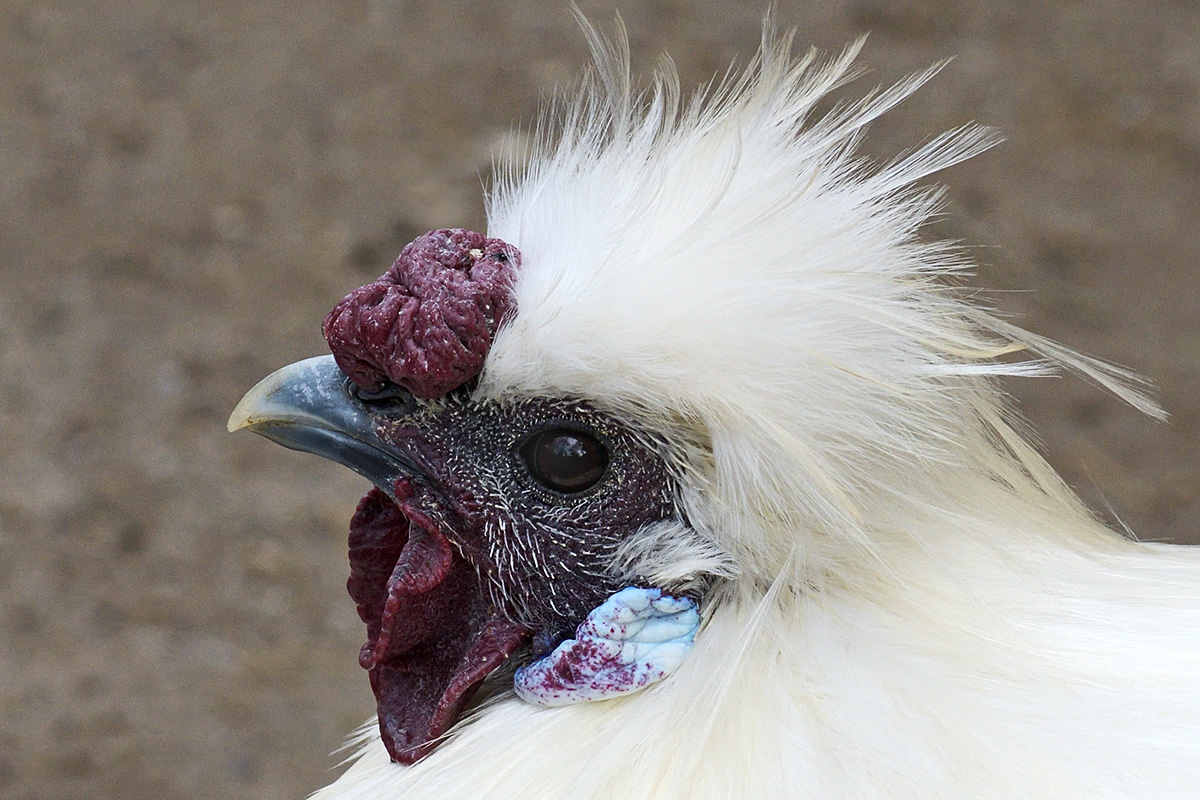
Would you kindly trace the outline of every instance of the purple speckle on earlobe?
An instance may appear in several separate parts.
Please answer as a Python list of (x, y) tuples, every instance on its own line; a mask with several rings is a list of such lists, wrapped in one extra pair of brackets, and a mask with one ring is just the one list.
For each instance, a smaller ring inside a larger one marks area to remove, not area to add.
[(700, 623), (696, 602), (689, 598), (669, 595), (656, 588), (627, 587), (618, 592), (589, 614), (576, 630), (576, 638), (564, 641), (549, 655), (517, 670), (514, 680), (514, 689), (525, 701), (544, 706), (558, 706), (605, 699), (633, 692), (664, 679), (680, 666), (691, 647)]

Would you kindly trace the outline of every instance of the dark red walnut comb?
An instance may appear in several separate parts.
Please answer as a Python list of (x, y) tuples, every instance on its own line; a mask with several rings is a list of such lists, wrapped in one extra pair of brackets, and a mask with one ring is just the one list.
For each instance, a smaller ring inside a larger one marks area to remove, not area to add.
[(425, 234), (408, 244), (388, 271), (378, 279), (351, 292), (337, 304), (324, 321), (323, 332), (339, 367), (358, 385), (369, 391), (379, 391), (389, 380), (425, 400), (441, 396), (478, 376), (497, 329), (514, 307), (510, 289), (521, 258), (518, 250), (504, 241), (463, 229), (438, 229)]

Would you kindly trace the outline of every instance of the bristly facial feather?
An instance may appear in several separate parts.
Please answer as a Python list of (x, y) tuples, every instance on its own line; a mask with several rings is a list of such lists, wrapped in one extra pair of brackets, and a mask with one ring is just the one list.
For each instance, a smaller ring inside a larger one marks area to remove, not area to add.
[[(611, 594), (633, 582), (647, 583), (656, 561), (648, 555), (662, 525), (685, 528), (676, 508), (676, 482), (662, 456), (665, 444), (584, 403), (522, 397), (506, 403), (472, 401), (464, 391), (427, 405), (426, 411), (384, 423), (379, 436), (411, 454), (425, 478), (414, 482), (410, 503), (437, 523), (484, 580), (492, 604), (521, 625), (546, 634), (568, 633)], [(596, 486), (576, 495), (566, 495), (539, 484), (529, 473), (519, 450), (545, 430), (577, 430), (601, 440), (609, 459)], [(695, 562), (663, 587), (676, 590), (704, 579)], [(635, 550), (641, 557), (620, 557)]]

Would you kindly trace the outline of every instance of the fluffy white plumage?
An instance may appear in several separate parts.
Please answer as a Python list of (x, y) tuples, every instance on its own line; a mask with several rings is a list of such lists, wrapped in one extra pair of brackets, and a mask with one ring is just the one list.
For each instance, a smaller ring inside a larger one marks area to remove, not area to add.
[(813, 118), (815, 104), (852, 75), (857, 45), (829, 61), (811, 53), (793, 61), (790, 37), (765, 36), (762, 54), (747, 70), (685, 104), (669, 67), (644, 94), (631, 89), (623, 39), (610, 44), (587, 27), (598, 64), (580, 96), (548, 111), (528, 166), (503, 173), (489, 202), (489, 233), (517, 246), (525, 259), (515, 288), (518, 312), (498, 334), (477, 391), (483, 396), (578, 396), (636, 419), (673, 442), (691, 538), (650, 530), (625, 555), (674, 576), (698, 569), (722, 575), (693, 652), (673, 678), (638, 694), (594, 704), (540, 709), (501, 692), (458, 724), (446, 744), (411, 768), (390, 764), (372, 722), (361, 735), (361, 754), (343, 777), (316, 796), (325, 800), (401, 798), (814, 798), (1181, 798), (1200, 794), (1200, 550), (1135, 543), (1098, 523), (1021, 436), (993, 379), (1068, 367), (1152, 414), (1160, 413), (1121, 370), (1081, 356), (995, 318), (945, 281), (966, 266), (953, 247), (917, 239), (918, 228), (938, 209), (939, 193), (913, 183), (992, 145), (993, 134), (975, 126), (953, 131), (880, 168), (854, 155), (865, 126), (917, 88), (934, 70)]

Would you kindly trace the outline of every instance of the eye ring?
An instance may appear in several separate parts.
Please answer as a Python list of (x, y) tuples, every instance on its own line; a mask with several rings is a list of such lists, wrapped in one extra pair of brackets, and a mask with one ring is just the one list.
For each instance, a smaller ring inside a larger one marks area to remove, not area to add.
[(556, 493), (569, 496), (579, 495), (593, 489), (607, 474), (610, 456), (604, 443), (589, 432), (573, 427), (556, 425), (536, 431), (517, 448), (518, 457), (529, 474), (539, 485)]

